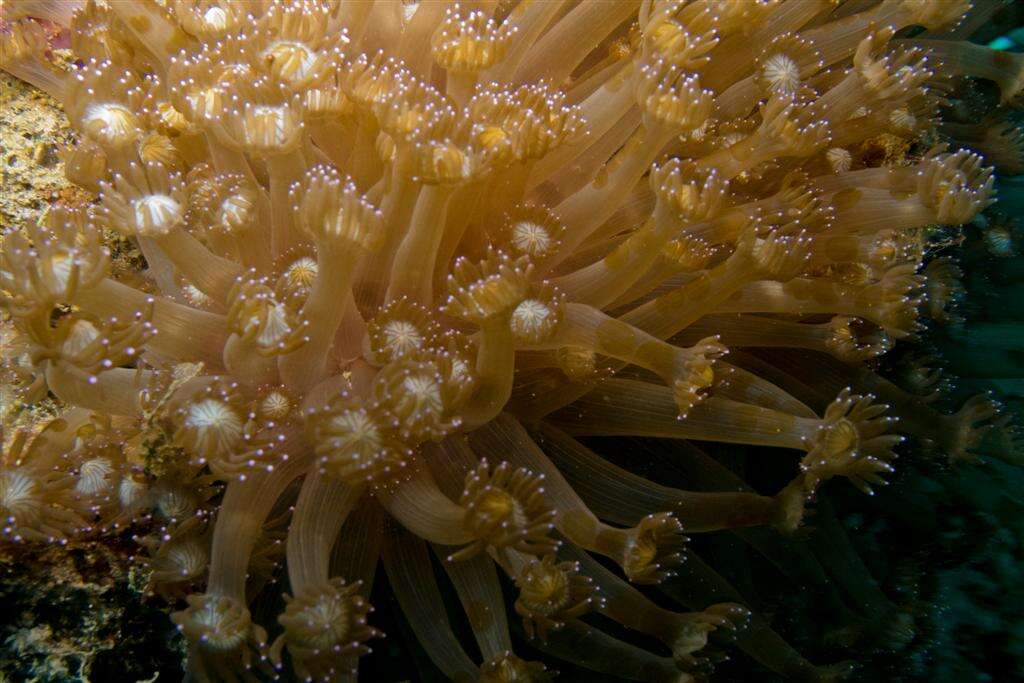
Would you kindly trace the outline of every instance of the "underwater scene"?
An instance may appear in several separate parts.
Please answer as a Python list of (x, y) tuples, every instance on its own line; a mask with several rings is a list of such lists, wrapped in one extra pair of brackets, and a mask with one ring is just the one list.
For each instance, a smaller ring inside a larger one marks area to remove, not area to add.
[(1014, 682), (1024, 675), (1024, 1), (972, 0), (0, 0), (0, 683), (236, 681), (565, 683)]

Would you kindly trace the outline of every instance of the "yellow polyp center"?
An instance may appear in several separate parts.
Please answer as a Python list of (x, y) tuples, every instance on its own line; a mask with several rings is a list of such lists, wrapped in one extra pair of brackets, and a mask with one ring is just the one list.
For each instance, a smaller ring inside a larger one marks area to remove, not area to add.
[(176, 572), (182, 580), (197, 577), (205, 570), (208, 559), (208, 555), (202, 545), (193, 538), (188, 538), (183, 541), (176, 542), (167, 554), (167, 562), (176, 568)]
[(162, 102), (157, 105), (156, 110), (162, 124), (172, 131), (179, 134), (189, 129), (190, 124), (185, 116), (172, 105), (168, 102)]
[(762, 66), (762, 75), (770, 90), (781, 93), (794, 93), (800, 87), (800, 69), (796, 62), (784, 54), (776, 54), (767, 58)]
[(219, 600), (209, 598), (197, 609), (190, 612), (194, 625), (199, 627), (203, 632), (199, 640), (203, 647), (210, 650), (219, 651), (228, 651), (233, 650), (242, 645), (245, 640), (245, 633), (229, 620), (228, 616), (223, 612), (230, 607), (225, 607)]
[(284, 274), (285, 284), (289, 291), (298, 292), (308, 292), (315, 280), (318, 272), (318, 266), (316, 260), (311, 257), (301, 257), (289, 265)]
[(166, 234), (178, 226), (182, 218), (182, 207), (176, 200), (169, 196), (160, 194), (146, 196), (132, 202), (133, 216), (136, 230), (142, 235), (161, 235)]
[(288, 397), (281, 393), (275, 391), (264, 397), (260, 404), (260, 411), (263, 416), (270, 419), (279, 420), (287, 416), (291, 409), (291, 402)]
[(521, 592), (521, 602), (532, 611), (545, 616), (549, 616), (556, 613), (566, 605), (570, 597), (569, 582), (568, 578), (564, 572), (557, 568), (538, 564), (525, 578)]
[(111, 462), (106, 458), (94, 458), (84, 461), (80, 468), (78, 481), (75, 486), (76, 493), (86, 496), (93, 496), (111, 488), (112, 482), (107, 478), (114, 474), (114, 468)]
[(312, 73), (317, 61), (316, 53), (304, 44), (298, 42), (280, 41), (274, 43), (265, 51), (264, 55), (273, 74), (279, 78), (291, 84), (298, 83), (308, 78)]
[(243, 422), (236, 412), (224, 402), (217, 399), (203, 399), (192, 404), (189, 408), (183, 425), (194, 433), (194, 448), (200, 457), (214, 456), (230, 452), (241, 442), (243, 435)]
[(263, 318), (256, 314), (250, 320), (248, 328), (253, 329), (259, 329), (259, 333), (256, 337), (256, 343), (265, 348), (281, 345), (292, 332), (292, 326), (288, 324), (288, 310), (283, 303), (274, 303), (267, 306)]
[(889, 116), (889, 122), (897, 131), (904, 132), (911, 132), (916, 128), (917, 120), (915, 116), (906, 108), (899, 108), (891, 112)]
[(228, 28), (228, 21), (229, 17), (227, 12), (221, 6), (212, 6), (205, 11), (202, 16), (203, 23), (212, 31), (222, 31)]
[(400, 135), (408, 135), (419, 128), (424, 121), (424, 117), (422, 112), (414, 108), (404, 110), (401, 114), (388, 120), (388, 127), (396, 133)]
[(704, 362), (699, 364), (696, 368), (690, 368), (691, 373), (690, 382), (697, 389), (707, 388), (713, 384), (715, 375), (712, 365), (708, 362)]
[(520, 303), (513, 311), (510, 323), (511, 330), (515, 336), (527, 340), (536, 340), (541, 337), (553, 327), (555, 319), (554, 313), (548, 305), (543, 302), (533, 299), (529, 299)]
[(156, 162), (168, 168), (176, 167), (179, 162), (179, 157), (178, 152), (171, 140), (165, 136), (157, 134), (151, 134), (144, 140), (140, 146), (140, 158), (146, 162)]
[(843, 173), (849, 170), (852, 164), (852, 155), (846, 150), (842, 148), (832, 148), (825, 154), (831, 168), (834, 173)]
[(84, 320), (76, 320), (71, 327), (69, 333), (61, 346), (61, 351), (64, 356), (72, 358), (83, 352), (92, 343), (99, 338), (99, 332), (93, 324)]
[(524, 662), (515, 656), (507, 656), (499, 662), (490, 665), (480, 678), (480, 683), (532, 683), (536, 678)]
[(506, 144), (509, 140), (508, 134), (501, 128), (497, 126), (487, 126), (480, 131), (477, 137), (478, 142), (487, 149), (496, 149)]
[(124, 145), (134, 141), (138, 137), (139, 125), (138, 120), (134, 113), (120, 104), (105, 103), (88, 105), (82, 123), (84, 131), (91, 137), (103, 144), (114, 146)]
[(672, 195), (677, 211), (685, 215), (696, 209), (700, 198), (700, 194), (696, 187), (689, 184), (685, 184), (679, 186)]
[(148, 487), (143, 483), (131, 476), (122, 479), (118, 487), (118, 500), (122, 507), (128, 510), (132, 510), (143, 504), (147, 498)]
[(824, 457), (832, 457), (855, 450), (859, 440), (857, 428), (850, 420), (844, 418), (825, 428), (826, 432), (820, 441)]
[(182, 288), (183, 295), (190, 305), (201, 308), (205, 308), (210, 306), (214, 303), (212, 299), (192, 284), (187, 282)]
[(501, 489), (492, 488), (477, 498), (474, 508), (475, 517), (484, 525), (483, 533), (489, 533), (499, 531), (503, 522), (508, 522), (511, 528), (509, 530), (524, 528), (527, 520), (521, 505), (512, 495)]
[(388, 321), (382, 328), (384, 346), (392, 358), (398, 358), (409, 354), (421, 348), (425, 342), (420, 331), (413, 323), (403, 320)]
[(75, 263), (75, 259), (72, 255), (66, 254), (59, 254), (50, 259), (49, 263), (50, 267), (50, 272), (56, 284), (60, 289), (64, 289), (68, 284), (72, 269)]
[(295, 124), (287, 107), (282, 106), (258, 105), (249, 109), (249, 116), (244, 119), (243, 126), (243, 132), (247, 143), (268, 147), (283, 147), (290, 142), (295, 133)]
[(544, 227), (536, 223), (527, 221), (520, 221), (513, 226), (512, 230), (511, 241), (518, 251), (533, 256), (539, 256), (547, 253), (551, 246), (552, 240), (550, 235)]
[(439, 413), (443, 408), (443, 401), (441, 395), (441, 388), (436, 379), (432, 376), (421, 374), (411, 374), (404, 379), (401, 386), (403, 391), (415, 404), (418, 410), (434, 413)]
[(472, 167), (470, 159), (463, 151), (452, 145), (443, 145), (433, 148), (431, 155), (432, 168), (437, 178), (443, 181), (453, 181), (467, 178), (471, 175)]
[(242, 194), (233, 194), (225, 199), (221, 204), (218, 220), (221, 226), (228, 231), (239, 230), (249, 226), (254, 222), (255, 204), (250, 198)]
[(674, 22), (668, 21), (661, 21), (650, 34), (653, 44), (659, 52), (663, 52), (670, 55), (674, 54), (685, 46), (687, 41), (687, 34), (679, 25)]
[(654, 565), (658, 556), (659, 547), (652, 533), (639, 533), (627, 552), (624, 564), (625, 571), (629, 574), (638, 573)]
[(331, 417), (328, 423), (328, 428), (332, 439), (337, 441), (341, 451), (356, 446), (362, 449), (371, 449), (381, 445), (381, 436), (376, 422), (363, 410), (346, 410)]
[(293, 627), (288, 629), (289, 637), (307, 647), (324, 650), (345, 642), (350, 630), (350, 608), (344, 597), (336, 594), (322, 594), (316, 601), (300, 611), (288, 623)]
[[(9, 517), (32, 514), (39, 503), (37, 495), (38, 485), (35, 479), (18, 470), (7, 470), (0, 472), (0, 512)], [(7, 518), (5, 521), (14, 521)]]

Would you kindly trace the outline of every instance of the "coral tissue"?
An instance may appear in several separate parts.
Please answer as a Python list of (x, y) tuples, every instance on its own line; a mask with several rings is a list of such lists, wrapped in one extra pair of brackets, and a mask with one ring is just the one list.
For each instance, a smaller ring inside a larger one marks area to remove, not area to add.
[[(917, 331), (919, 309), (940, 311), (949, 268), (923, 271), (925, 227), (963, 224), (991, 202), (993, 175), (978, 155), (941, 143), (939, 108), (949, 83), (960, 76), (994, 81), (1007, 103), (1022, 89), (1021, 64), (961, 39), (999, 4), (961, 0), (548, 0), (448, 2), (318, 0), (26, 0), (8, 3), (1, 66), (61, 101), (80, 139), (63, 153), (67, 177), (96, 196), (89, 206), (53, 205), (41, 221), (6, 233), (0, 260), (2, 307), (14, 326), (5, 376), (29, 402), (50, 392), (69, 407), (40, 431), (9, 434), (0, 482), (3, 537), (12, 542), (59, 542), (136, 528), (154, 591), (183, 602), (172, 618), (189, 641), (189, 670), (200, 679), (260, 677), (288, 667), (305, 679), (347, 680), (378, 637), (368, 588), (384, 575), (410, 627), (436, 666), (453, 680), (540, 681), (545, 666), (516, 657), (502, 590), (518, 590), (513, 608), (532, 644), (558, 657), (631, 679), (691, 681), (710, 631), (744, 626), (749, 612), (737, 604), (700, 605), (697, 612), (675, 612), (633, 585), (665, 583), (680, 569), (687, 534), (763, 524), (791, 532), (825, 481), (842, 477), (868, 492), (889, 471), (899, 435), (889, 406), (854, 385), (817, 413), (799, 399), (794, 377), (732, 351), (801, 349), (792, 361), (832, 356), (853, 369)], [(792, 481), (772, 496), (742, 490), (692, 492), (660, 485), (610, 463), (578, 438), (622, 435), (724, 442), (789, 450), (764, 451)], [(951, 433), (949, 441), (966, 456), (984, 406), (964, 415), (912, 419), (907, 429)], [(460, 641), (447, 620), (438, 581), (445, 573), (470, 618), (477, 646)], [(112, 232), (136, 243), (148, 266), (143, 274), (115, 273), (107, 246)], [(249, 608), (269, 592), (286, 593), (278, 616), (258, 624)], [(816, 669), (799, 658), (779, 665), (776, 645), (762, 639), (746, 648), (771, 666)], [(66, 27), (74, 60), (59, 65), (48, 41), (53, 26)], [(648, 651), (601, 626), (614, 622), (650, 638)]]

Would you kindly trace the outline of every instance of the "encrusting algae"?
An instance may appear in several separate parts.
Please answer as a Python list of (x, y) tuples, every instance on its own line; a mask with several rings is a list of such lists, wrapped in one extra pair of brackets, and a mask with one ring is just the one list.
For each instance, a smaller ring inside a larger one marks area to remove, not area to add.
[[(452, 680), (543, 681), (551, 672), (515, 655), (502, 586), (515, 586), (514, 610), (533, 646), (557, 658), (630, 680), (690, 681), (707, 674), (702, 651), (713, 631), (747, 628), (750, 612), (731, 602), (680, 613), (634, 585), (669, 585), (686, 558), (684, 534), (764, 525), (792, 533), (829, 480), (842, 477), (867, 492), (885, 481), (903, 434), (929, 438), (953, 461), (972, 457), (996, 410), (986, 398), (944, 416), (864, 365), (919, 330), (922, 313), (940, 319), (955, 288), (955, 267), (925, 266), (927, 227), (965, 224), (993, 200), (993, 169), (954, 142), (995, 151), (1012, 132), (943, 123), (939, 112), (961, 76), (994, 81), (1008, 107), (1024, 89), (1024, 60), (964, 41), (1002, 5), (994, 0), (693, 0), (405, 2), (394, 0), (184, 0), (115, 2), (24, 0), (7, 3), (1, 67), (61, 101), (80, 139), (61, 151), (67, 176), (96, 201), (53, 204), (43, 219), (5, 233), (0, 261), (1, 305), (15, 328), (5, 361), (26, 402), (51, 394), (69, 407), (40, 430), (6, 434), (0, 497), (7, 543), (57, 543), (121, 532), (144, 520), (152, 532), (135, 537), (152, 572), (150, 590), (183, 603), (171, 618), (189, 641), (189, 672), (200, 681), (271, 677), (287, 667), (306, 680), (349, 680), (380, 635), (368, 597), (379, 564), (409, 625), (434, 664)], [(791, 480), (772, 496), (734, 487), (717, 493), (669, 488), (611, 464), (597, 452), (602, 436), (640, 436), (772, 447), (803, 453), (799, 461), (776, 455)], [(779, 674), (826, 681), (843, 667), (814, 667), (775, 637), (748, 644), (747, 652)], [(472, 624), (477, 649), (459, 640), (448, 620), (430, 554), (436, 554)], [(112, 274), (107, 230), (136, 243), (148, 267), (144, 278)], [(281, 562), (287, 567), (286, 603), (275, 622), (259, 623), (249, 607), (267, 591)], [(68, 28), (74, 63), (56, 64), (39, 19)], [(827, 409), (816, 412), (796, 396), (840, 382)], [(729, 350), (766, 347), (774, 365)], [(1021, 162), (1003, 149), (995, 164)]]

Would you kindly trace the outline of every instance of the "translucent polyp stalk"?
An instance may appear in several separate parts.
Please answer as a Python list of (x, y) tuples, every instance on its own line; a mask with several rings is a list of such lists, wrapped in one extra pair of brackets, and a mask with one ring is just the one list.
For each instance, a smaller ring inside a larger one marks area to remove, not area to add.
[(476, 236), (473, 231), (469, 231), (470, 221), (476, 217), (484, 200), (483, 188), (489, 187), (489, 184), (472, 183), (461, 187), (454, 193), (449, 201), (449, 210), (445, 218), (444, 232), (434, 266), (432, 291), (442, 291), (446, 277), (450, 271), (452, 262), (457, 252), (468, 245), (463, 244)]
[(386, 536), (384, 545), (383, 562), (393, 592), (416, 637), (434, 664), (450, 679), (456, 681), (472, 681), (478, 678), (478, 668), (463, 650), (448, 621), (444, 600), (437, 585), (426, 544), (422, 540), (391, 523), (386, 521)]
[(433, 62), (430, 47), (430, 39), (435, 29), (444, 17), (447, 4), (436, 2), (427, 2), (418, 4), (415, 12), (402, 31), (402, 35), (397, 47), (397, 56), (411, 72), (421, 78), (428, 79)]
[(22, 0), (13, 6), (5, 9), (9, 14), (9, 20), (26, 17), (46, 20), (60, 25), (64, 27), (70, 27), (72, 16), (86, 5), (85, 0)]
[(715, 114), (722, 119), (732, 119), (746, 117), (753, 109), (763, 94), (754, 77), (750, 76), (733, 84), (723, 92), (715, 101)]
[(743, 173), (752, 169), (762, 162), (778, 157), (793, 156), (788, 153), (784, 144), (765, 138), (760, 128), (746, 137), (727, 147), (714, 152), (697, 160), (696, 164), (697, 168), (707, 170), (715, 169), (723, 179), (730, 180)]
[(515, 348), (514, 338), (511, 332), (508, 314), (502, 314), (491, 317), (480, 324), (479, 342), (475, 364), (476, 378), (472, 395), (463, 409), (463, 424), (466, 428), (471, 429), (488, 422), (501, 412), (510, 397), (514, 378)]
[(346, 299), (343, 305), (343, 317), (335, 337), (334, 347), (337, 353), (339, 360), (343, 362), (358, 357), (362, 352), (362, 341), (366, 332), (366, 323), (357, 307), (353, 291), (350, 289), (346, 295)]
[(512, 650), (512, 645), (505, 604), (494, 563), (488, 555), (479, 555), (473, 558), (456, 562), (445, 561), (449, 554), (448, 549), (435, 547), (435, 550), (455, 588), (485, 662)]
[(510, 81), (515, 71), (530, 52), (541, 34), (559, 13), (566, 0), (545, 0), (547, 1), (520, 3), (514, 8), (507, 19), (518, 29), (506, 53), (505, 58), (481, 74), (481, 82), (488, 83), (493, 82), (500, 83)]
[(714, 394), (719, 397), (760, 406), (799, 416), (813, 419), (818, 416), (808, 407), (783, 389), (751, 372), (719, 360), (715, 367), (715, 376), (716, 382), (713, 389)]
[(613, 464), (584, 446), (575, 439), (554, 426), (542, 422), (530, 429), (530, 434), (551, 460), (566, 477), (572, 487), (595, 513), (602, 518), (622, 525), (634, 525), (650, 514), (669, 511), (678, 519), (687, 533), (697, 533), (775, 523), (777, 515), (777, 504), (773, 498), (743, 491), (702, 492), (677, 489), (657, 484)]
[(550, 269), (565, 259), (614, 213), (672, 136), (672, 134), (659, 126), (659, 130), (648, 130), (640, 128), (615, 159), (608, 163), (612, 169), (600, 182), (596, 181), (564, 200), (553, 210), (568, 227), (559, 248), (553, 256), (545, 262), (544, 269)]
[(745, 31), (740, 31), (723, 39), (710, 53), (713, 67), (700, 75), (706, 87), (716, 92), (722, 92), (739, 79), (751, 68), (758, 51), (771, 42), (775, 36), (800, 29), (820, 14), (833, 9), (832, 0), (804, 0), (800, 2), (782, 4), (765, 19), (762, 26), (755, 26), (753, 35)]
[(307, 123), (310, 131), (310, 137), (316, 147), (324, 153), (335, 168), (346, 168), (352, 153), (352, 143), (356, 134), (354, 127), (332, 121), (313, 121)]
[(190, 283), (219, 304), (224, 305), (236, 278), (243, 273), (243, 268), (235, 262), (212, 253), (198, 240), (181, 228), (156, 239), (158, 245), (174, 264), (177, 269)]
[(675, 649), (677, 639), (684, 635), (686, 627), (698, 621), (700, 614), (684, 614), (661, 608), (638, 590), (628, 584), (590, 556), (576, 548), (569, 547), (564, 554), (569, 558), (581, 563), (582, 573), (593, 579), (596, 585), (600, 587), (601, 595), (605, 600), (604, 607), (600, 611), (626, 628), (648, 635), (659, 640), (670, 649)]
[(662, 247), (673, 237), (672, 224), (663, 211), (656, 211), (655, 216), (622, 242), (610, 253), (601, 260), (567, 275), (553, 279), (553, 283), (572, 301), (600, 308), (605, 307), (629, 290), (659, 259)]
[(148, 267), (148, 275), (155, 284), (160, 293), (166, 296), (175, 298), (180, 297), (181, 289), (175, 277), (175, 267), (171, 260), (158, 245), (154, 237), (140, 235), (135, 239)]
[(559, 86), (600, 42), (617, 27), (635, 13), (639, 4), (638, 0), (624, 0), (614, 3), (581, 3), (559, 20), (530, 49), (524, 62), (515, 72), (512, 80), (516, 83), (529, 83), (546, 80)]
[(568, 433), (580, 436), (642, 436), (704, 440), (805, 450), (808, 438), (814, 435), (820, 424), (819, 420), (799, 417), (782, 412), (712, 396), (691, 409), (685, 420), (678, 419), (678, 409), (671, 390), (661, 386), (633, 380), (610, 379), (601, 384), (601, 390), (585, 396), (569, 407), (551, 415), (552, 422)]
[(190, 38), (177, 27), (156, 2), (113, 2), (109, 8), (123, 21), (133, 35), (157, 60), (156, 64), (162, 67), (162, 71), (166, 73), (171, 57), (188, 44)]
[(329, 576), (342, 576), (351, 582), (362, 581), (359, 592), (364, 598), (368, 598), (372, 588), (384, 541), (386, 514), (371, 496), (365, 494), (347, 518), (335, 540), (331, 554)]
[(136, 415), (140, 412), (139, 395), (141, 389), (145, 384), (145, 377), (138, 370), (126, 368), (115, 368), (93, 375), (64, 362), (49, 362), (46, 366), (45, 376), (48, 388), (63, 402), (101, 413), (116, 415)]
[(298, 243), (298, 229), (294, 222), (293, 207), (289, 199), (289, 190), (293, 184), (299, 181), (307, 169), (303, 154), (299, 149), (287, 153), (268, 157), (267, 162), (269, 177), (272, 228), (271, 233), (271, 253), (276, 259)]
[(393, 490), (378, 492), (378, 498), (385, 509), (404, 526), (417, 536), (442, 545), (466, 545), (475, 539), (463, 527), (465, 510), (444, 495), (423, 463), (416, 463), (409, 477), (397, 484)]
[(1022, 85), (1021, 80), (1024, 75), (1024, 56), (1002, 50), (997, 50), (966, 41), (932, 40), (913, 39), (908, 41), (898, 41), (897, 44), (908, 44), (927, 50), (930, 58), (934, 59), (940, 64), (939, 73), (948, 77), (955, 75), (977, 78), (993, 81), (1000, 87), (1004, 103), (1021, 90)]
[(357, 271), (358, 292), (356, 300), (361, 310), (371, 310), (382, 304), (388, 287), (392, 260), (406, 233), (421, 187), (411, 179), (411, 168), (407, 151), (400, 147), (396, 153), (396, 158), (382, 183), (384, 193), (380, 205), (385, 235), (381, 248), (364, 260)]
[(563, 318), (554, 337), (549, 341), (528, 347), (535, 350), (547, 349), (553, 350), (568, 346), (587, 348), (598, 354), (609, 356), (650, 370), (670, 383), (678, 379), (685, 370), (685, 362), (695, 357), (694, 352), (673, 346), (595, 308), (577, 303), (569, 303), (564, 306)]
[(671, 291), (633, 309), (620, 318), (623, 322), (643, 330), (653, 336), (662, 339), (671, 337), (705, 315), (714, 311), (719, 303), (726, 300), (750, 281), (755, 275), (749, 261), (740, 254), (735, 254), (723, 263), (708, 271), (704, 271), (694, 279)]
[(820, 54), (824, 66), (830, 66), (852, 55), (858, 44), (865, 36), (877, 26), (891, 26), (896, 32), (906, 26), (908, 22), (899, 2), (886, 1), (878, 4), (865, 11), (842, 18), (802, 32), (800, 37), (811, 42)]
[(176, 360), (202, 361), (212, 368), (219, 368), (222, 364), (222, 353), (228, 337), (227, 326), (224, 316), (203, 311), (172, 302), (162, 297), (156, 297), (109, 279), (104, 279), (96, 286), (78, 293), (75, 298), (74, 303), (93, 315), (103, 318), (117, 317), (123, 320), (131, 320), (136, 313), (148, 311), (151, 305), (153, 313), (150, 321), (158, 332), (147, 343), (147, 348)]
[(870, 288), (874, 285), (849, 285), (818, 278), (798, 278), (787, 283), (767, 282), (767, 281), (751, 283), (715, 307), (716, 313), (804, 314), (835, 314), (864, 318), (882, 327), (888, 328), (880, 293), (872, 298)]
[(931, 38), (941, 37), (948, 40), (968, 38), (991, 21), (994, 16), (1008, 4), (1003, 0), (974, 0), (961, 21), (954, 25), (932, 30), (925, 31), (922, 35)]
[(392, 301), (404, 296), (415, 302), (430, 305), (433, 300), (433, 276), (439, 251), (445, 232), (445, 216), (454, 188), (440, 185), (424, 187), (417, 199), (408, 230), (399, 245), (392, 264), (390, 281), (385, 300)]
[[(899, 416), (899, 431), (917, 438), (941, 453), (952, 456), (961, 455), (975, 423), (986, 421), (984, 411), (980, 415), (977, 411), (980, 406), (969, 400), (961, 411), (951, 414), (941, 413), (922, 396), (911, 394), (871, 370), (841, 363), (827, 357), (797, 358), (791, 351), (773, 354), (772, 361), (780, 370), (801, 379), (818, 391), (822, 400), (846, 386), (855, 386), (859, 392), (868, 392), (877, 396), (879, 401), (890, 406), (890, 412)], [(985, 363), (993, 363), (993, 357), (998, 358), (991, 349), (983, 349), (984, 357), (978, 359), (980, 369), (971, 377), (985, 376)]]
[(59, 73), (39, 60), (32, 58), (5, 60), (2, 65), (2, 70), (46, 93), (59, 102), (66, 104), (69, 81), (69, 76)]
[(449, 71), (446, 74), (445, 91), (449, 98), (459, 107), (464, 107), (471, 98), (477, 83), (477, 74), (473, 72)]
[(301, 592), (302, 588), (325, 582), (330, 578), (329, 569), (331, 549), (346, 518), (361, 497), (362, 490), (331, 479), (315, 469), (305, 478), (293, 512), (287, 539), (287, 563), (292, 593)]
[(585, 99), (580, 105), (583, 118), (587, 121), (588, 137), (578, 142), (565, 144), (552, 151), (538, 162), (528, 182), (528, 187), (532, 189), (557, 172), (573, 166), (572, 162), (597, 143), (622, 120), (631, 108), (637, 108), (637, 115), (629, 121), (627, 136), (632, 133), (639, 121), (639, 112), (636, 103), (633, 84), (635, 69), (631, 61), (626, 61), (600, 88)]
[[(548, 205), (555, 206), (592, 183), (603, 184), (608, 180), (606, 164), (630, 139), (636, 132), (641, 124), (641, 113), (638, 107), (626, 110), (622, 117), (603, 135), (588, 144), (563, 165), (558, 167), (543, 183), (539, 183), (541, 176), (535, 173), (530, 182), (537, 199)], [(599, 231), (595, 230), (591, 237)]]
[[(245, 603), (245, 587), (250, 557), (266, 520), (278, 499), (288, 486), (309, 467), (310, 458), (297, 447), (290, 453), (291, 457), (270, 472), (260, 471), (232, 481), (228, 484), (219, 512), (212, 543), (207, 593), (234, 598)], [(286, 436), (287, 445), (281, 452), (286, 452), (289, 446), (302, 444), (300, 436), (293, 432)]]
[(317, 251), (317, 275), (310, 293), (302, 309), (302, 320), (308, 321), (307, 340), (298, 349), (279, 358), (279, 369), (283, 380), (289, 387), (301, 392), (307, 391), (331, 373), (331, 351), (335, 336), (344, 317), (345, 309), (352, 283), (353, 273), (361, 251), (353, 245), (319, 243)]
[[(820, 512), (815, 517), (815, 525), (820, 531), (821, 537), (815, 553), (834, 579), (838, 582), (850, 597), (853, 604), (866, 613), (876, 618), (896, 616), (898, 607), (889, 600), (852, 544), (845, 530), (827, 501), (821, 501), (818, 506)], [(908, 613), (906, 628), (911, 628), (912, 620)]]
[(755, 315), (733, 314), (705, 316), (675, 336), (672, 341), (680, 344), (695, 343), (713, 332), (721, 336), (721, 342), (728, 347), (800, 348), (834, 354), (828, 343), (834, 331), (833, 323), (801, 323), (783, 319)]
[[(839, 677), (843, 670), (837, 669), (831, 673), (826, 666), (820, 669), (804, 658), (780, 636), (770, 628), (765, 619), (755, 613), (745, 627), (737, 632), (736, 639), (739, 648), (770, 670), (793, 680), (819, 681)], [(659, 590), (692, 610), (710, 602), (723, 601), (744, 602), (738, 591), (721, 576), (694, 554), (690, 553), (678, 570), (679, 576), (676, 580), (663, 584)]]
[(360, 113), (357, 118), (356, 133), (352, 152), (345, 170), (352, 178), (358, 187), (369, 187), (379, 180), (382, 175), (387, 173), (387, 168), (381, 160), (376, 148), (376, 143), (380, 130), (373, 115)]
[(223, 358), (224, 366), (231, 375), (247, 386), (255, 387), (273, 385), (279, 382), (278, 362), (276, 357), (264, 356), (252, 341), (242, 339), (238, 334), (232, 334), (228, 339), (224, 347)]
[(601, 674), (627, 680), (646, 681), (657, 683), (695, 683), (696, 679), (679, 669), (671, 658), (658, 656), (636, 646), (614, 638), (603, 631), (578, 620), (570, 620), (564, 627), (549, 634), (546, 642), (531, 643), (535, 647), (553, 656)]
[(358, 39), (353, 41), (354, 46), (365, 52), (370, 53), (380, 50), (390, 50), (392, 46), (397, 44), (402, 30), (403, 4), (400, 0), (374, 0), (363, 25), (363, 29)]
[(857, 188), (837, 193), (832, 199), (836, 212), (834, 224), (837, 232), (853, 234), (875, 233), (885, 230), (897, 230), (920, 227), (936, 221), (936, 211), (923, 205), (917, 195), (904, 199), (894, 198), (891, 190), (876, 188)]
[(499, 453), (511, 463), (545, 476), (545, 499), (556, 509), (555, 526), (572, 543), (621, 563), (632, 537), (629, 529), (614, 528), (601, 522), (586, 506), (558, 470), (532, 440), (524, 428), (512, 417), (504, 415), (470, 434), (470, 442), (475, 453)]

